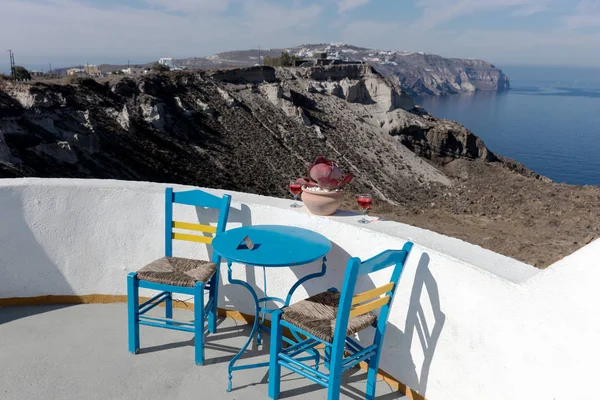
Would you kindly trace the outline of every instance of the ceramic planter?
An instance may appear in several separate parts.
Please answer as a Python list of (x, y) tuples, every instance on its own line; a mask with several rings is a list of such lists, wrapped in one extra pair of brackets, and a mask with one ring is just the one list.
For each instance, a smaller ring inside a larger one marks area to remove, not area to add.
[(339, 191), (325, 192), (327, 191), (313, 191), (309, 189), (304, 189), (301, 196), (302, 200), (311, 213), (316, 215), (325, 216), (331, 215), (335, 213), (341, 205), (344, 199), (345, 192), (343, 190)]

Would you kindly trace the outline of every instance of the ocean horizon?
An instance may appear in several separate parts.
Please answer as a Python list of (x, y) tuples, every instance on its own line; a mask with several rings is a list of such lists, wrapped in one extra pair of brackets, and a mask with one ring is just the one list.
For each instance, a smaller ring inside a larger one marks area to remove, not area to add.
[(516, 160), (536, 172), (558, 182), (583, 185), (600, 185), (600, 68), (576, 67), (505, 66), (500, 68), (510, 77), (511, 90), (499, 93), (482, 91), (451, 96), (417, 98), (415, 102), (436, 117), (455, 120), (472, 131), (483, 140), (488, 148), (496, 154)]

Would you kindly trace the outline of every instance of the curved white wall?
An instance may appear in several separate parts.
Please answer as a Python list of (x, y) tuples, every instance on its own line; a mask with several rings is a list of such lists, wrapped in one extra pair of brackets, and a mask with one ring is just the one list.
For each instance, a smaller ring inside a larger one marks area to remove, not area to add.
[[(600, 241), (595, 242), (540, 273), (531, 267), (465, 242), (394, 222), (377, 222), (366, 227), (358, 226), (354, 215), (325, 218), (290, 209), (289, 201), (248, 194), (231, 192), (233, 199), (228, 228), (254, 224), (285, 224), (308, 228), (323, 234), (335, 244), (329, 257), (327, 277), (306, 284), (296, 295), (297, 300), (341, 283), (346, 260), (352, 255), (365, 259), (389, 248), (401, 248), (408, 238), (417, 245), (411, 254), (399, 287), (390, 320), (381, 368), (429, 399), (547, 399), (594, 398), (596, 365), (600, 355), (599, 293), (595, 287), (600, 280)], [(0, 181), (0, 298), (78, 294), (126, 294), (126, 274), (163, 255), (164, 184), (86, 180), (16, 179)], [(308, 266), (267, 270), (270, 295), (283, 295), (297, 278), (320, 269), (317, 263)], [(227, 284), (224, 264), (220, 306), (251, 313), (248, 294), (241, 287)], [(214, 215), (198, 214), (194, 208), (182, 206), (174, 210), (177, 219), (215, 223)], [(246, 269), (236, 264), (235, 275), (262, 289), (262, 269)], [(199, 244), (176, 243), (175, 254), (192, 257), (206, 257), (207, 249)], [(361, 290), (380, 285), (387, 277), (385, 273), (370, 276), (359, 284)], [(361, 341), (370, 340), (367, 334), (361, 334)], [(206, 189), (216, 195), (224, 192)]]

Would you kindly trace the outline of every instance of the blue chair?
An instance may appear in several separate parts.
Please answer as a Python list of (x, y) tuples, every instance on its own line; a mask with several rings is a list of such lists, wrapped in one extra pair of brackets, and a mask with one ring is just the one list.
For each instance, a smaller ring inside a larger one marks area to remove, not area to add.
[[(342, 292), (331, 289), (274, 312), (272, 322), (270, 357), (269, 396), (273, 399), (278, 399), (280, 392), (281, 366), (329, 389), (327, 400), (339, 400), (342, 373), (364, 361), (368, 363), (368, 371), (366, 399), (374, 400), (378, 368), (390, 308), (398, 282), (413, 244), (407, 241), (402, 250), (388, 250), (364, 262), (357, 258), (353, 258), (348, 261)], [(377, 271), (393, 266), (391, 279), (388, 284), (354, 296), (357, 277)], [(300, 359), (296, 356), (313, 350), (318, 346), (324, 346), (325, 367), (329, 370), (328, 374), (318, 370), (318, 366), (310, 366), (302, 362), (306, 357)], [(363, 347), (350, 336), (370, 326), (376, 327), (373, 344)], [(307, 337), (284, 349), (282, 345), (282, 328), (287, 328), (297, 337)], [(372, 312), (380, 308), (379, 317)]]
[[(167, 188), (165, 192), (165, 256), (152, 262), (136, 272), (130, 273), (127, 278), (128, 312), (128, 340), (130, 353), (136, 354), (140, 350), (139, 325), (142, 325), (195, 333), (195, 363), (202, 366), (204, 360), (204, 322), (208, 318), (208, 333), (216, 333), (220, 256), (213, 251), (212, 262), (176, 257), (172, 257), (172, 240), (178, 240), (209, 244), (213, 241), (212, 234), (218, 234), (225, 231), (231, 200), (230, 195), (225, 195), (221, 198), (199, 190), (176, 192), (171, 188)], [(173, 221), (173, 203), (220, 210), (217, 227), (192, 223)], [(173, 292), (193, 296), (194, 300), (194, 322), (181, 322), (173, 320), (172, 297)], [(139, 288), (158, 290), (160, 293), (139, 305)], [(149, 317), (146, 313), (163, 302), (165, 306), (165, 318)], [(201, 233), (197, 234), (174, 232), (174, 229)], [(209, 295), (205, 306), (204, 299), (206, 290)]]

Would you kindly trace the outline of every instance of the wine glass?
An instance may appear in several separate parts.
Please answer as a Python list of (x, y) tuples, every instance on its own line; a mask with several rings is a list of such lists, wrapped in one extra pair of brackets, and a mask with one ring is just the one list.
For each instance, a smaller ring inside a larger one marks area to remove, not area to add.
[(363, 210), (363, 217), (357, 222), (364, 224), (370, 223), (370, 221), (366, 218), (368, 209), (370, 209), (372, 205), (372, 198), (370, 194), (362, 194), (357, 197), (358, 206), (359, 205)]
[(303, 206), (302, 205), (298, 203), (298, 197), (302, 191), (302, 186), (301, 184), (296, 182), (297, 181), (290, 181), (289, 185), (289, 189), (290, 193), (294, 196), (294, 203), (290, 205), (290, 207), (294, 208), (298, 208)]

